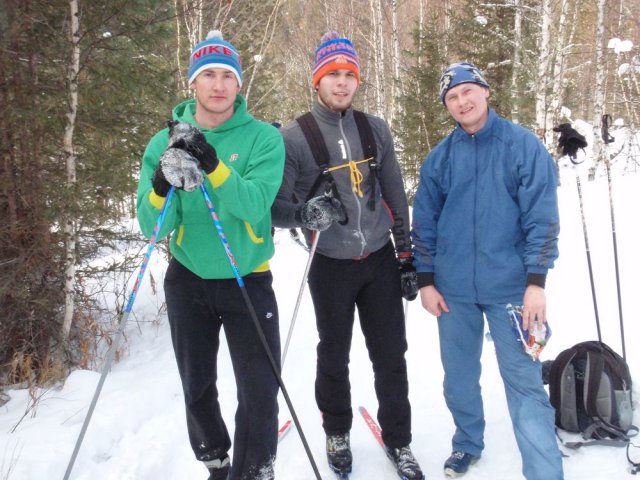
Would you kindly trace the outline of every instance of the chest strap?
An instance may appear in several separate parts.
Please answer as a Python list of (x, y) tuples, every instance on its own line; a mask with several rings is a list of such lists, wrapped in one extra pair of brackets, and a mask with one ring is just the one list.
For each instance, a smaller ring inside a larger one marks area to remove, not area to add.
[[(323, 182), (327, 184), (326, 191), (331, 191), (336, 198), (340, 199), (331, 171), (339, 167), (328, 168), (330, 156), (324, 138), (317, 122), (310, 111), (296, 119), (308, 143), (317, 164), (321, 170), (307, 196), (307, 201), (314, 196)], [(375, 210), (377, 175), (379, 166), (376, 161), (377, 151), (375, 140), (371, 126), (364, 112), (353, 110), (354, 117), (358, 130), (363, 152), (368, 163), (371, 173), (370, 177), (372, 193), (367, 205), (369, 209)], [(347, 221), (339, 222), (344, 225)]]

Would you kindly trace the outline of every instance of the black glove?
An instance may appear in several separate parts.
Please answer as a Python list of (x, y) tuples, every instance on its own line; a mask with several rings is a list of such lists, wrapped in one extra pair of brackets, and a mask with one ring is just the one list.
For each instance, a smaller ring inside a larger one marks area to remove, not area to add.
[(323, 231), (329, 228), (331, 224), (337, 221), (343, 221), (345, 217), (341, 202), (335, 198), (325, 194), (311, 198), (296, 211), (296, 219), (301, 223), (303, 227), (312, 230)]
[(160, 174), (156, 175), (159, 169), (164, 181), (172, 185), (177, 188), (190, 192), (196, 190), (202, 183), (204, 179), (199, 162), (187, 152), (185, 150), (169, 147), (161, 156), (159, 160), (159, 166), (154, 173), (154, 178)]
[(195, 126), (185, 122), (169, 122), (169, 137), (170, 147), (182, 149), (186, 151), (198, 160), (202, 169), (208, 174), (214, 171), (219, 164), (219, 160), (216, 152), (213, 146), (208, 143), (203, 133)]
[(563, 155), (568, 155), (570, 159), (574, 164), (577, 156), (577, 150), (581, 148), (584, 149), (587, 145), (585, 137), (572, 128), (570, 123), (564, 123), (553, 128), (553, 131), (561, 133), (558, 140), (558, 145), (561, 150)]
[(414, 259), (411, 254), (402, 254), (398, 258), (398, 265), (400, 272), (401, 285), (402, 295), (406, 300), (411, 301), (416, 298), (419, 290), (416, 269), (413, 264)]
[(153, 189), (156, 194), (161, 197), (166, 197), (168, 194), (171, 185), (169, 183), (165, 177), (162, 171), (161, 165), (159, 163), (153, 174), (151, 180)]

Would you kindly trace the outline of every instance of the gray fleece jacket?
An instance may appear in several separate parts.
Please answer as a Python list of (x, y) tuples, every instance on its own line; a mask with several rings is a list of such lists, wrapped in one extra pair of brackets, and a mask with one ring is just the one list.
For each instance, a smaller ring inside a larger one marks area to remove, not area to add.
[[(348, 216), (348, 222), (344, 225), (335, 223), (320, 235), (316, 252), (328, 257), (338, 259), (351, 259), (363, 257), (382, 248), (393, 234), (397, 254), (411, 252), (409, 211), (399, 165), (395, 155), (393, 141), (389, 127), (383, 119), (367, 114), (376, 141), (378, 166), (375, 209), (371, 210), (367, 204), (372, 192), (370, 177), (373, 173), (365, 160), (357, 126), (351, 108), (341, 113), (333, 112), (316, 102), (311, 111), (321, 130), (330, 156), (328, 167), (346, 166), (335, 169), (331, 173)], [(283, 181), (272, 208), (273, 226), (284, 228), (303, 227), (296, 217), (296, 212), (304, 201), (321, 171), (315, 160), (299, 124), (294, 120), (280, 129), (285, 141), (286, 158)], [(311, 232), (305, 230), (306, 241), (310, 244)], [(325, 187), (324, 182), (314, 196), (322, 194)]]

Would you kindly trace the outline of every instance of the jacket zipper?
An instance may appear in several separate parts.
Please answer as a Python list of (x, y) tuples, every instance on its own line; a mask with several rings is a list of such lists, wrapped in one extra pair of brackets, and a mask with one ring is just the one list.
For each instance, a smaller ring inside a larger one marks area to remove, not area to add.
[[(361, 243), (361, 250), (358, 256), (363, 257), (366, 245), (366, 238), (362, 231), (361, 226), (362, 214), (360, 202), (356, 193), (351, 188), (357, 208), (357, 216), (356, 231)], [(342, 139), (338, 141), (342, 155), (342, 159), (345, 163), (352, 160), (351, 149), (348, 141), (343, 129), (342, 116), (339, 117), (339, 127)]]

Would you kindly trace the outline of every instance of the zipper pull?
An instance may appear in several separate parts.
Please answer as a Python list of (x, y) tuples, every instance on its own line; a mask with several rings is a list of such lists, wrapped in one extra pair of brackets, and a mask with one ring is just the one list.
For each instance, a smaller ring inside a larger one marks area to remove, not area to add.
[(346, 150), (343, 139), (340, 139), (338, 142), (339, 145), (341, 150), (342, 158), (342, 159), (346, 161), (347, 159), (347, 155)]

